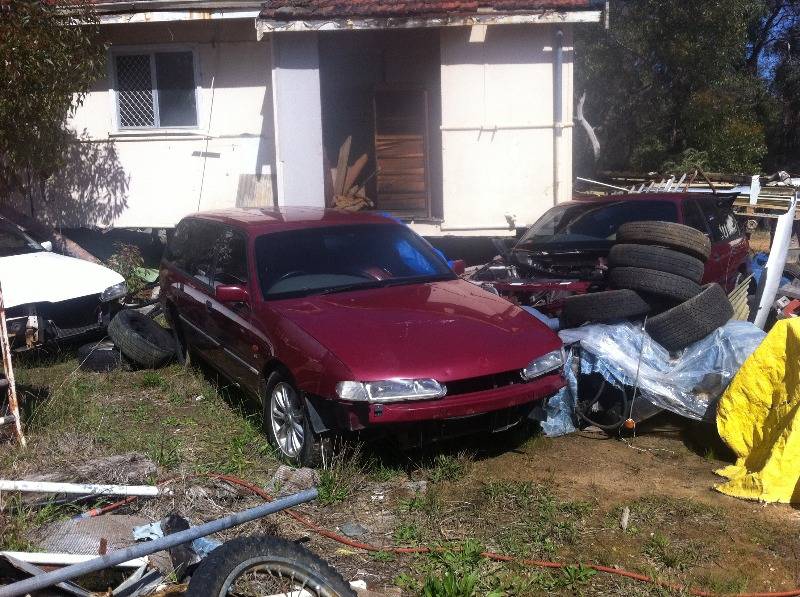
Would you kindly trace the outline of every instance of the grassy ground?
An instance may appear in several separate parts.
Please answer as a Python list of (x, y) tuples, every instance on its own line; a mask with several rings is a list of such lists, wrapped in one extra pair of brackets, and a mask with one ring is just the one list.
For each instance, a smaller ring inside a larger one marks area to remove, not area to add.
[[(672, 594), (665, 590), (594, 572), (582, 564), (593, 563), (639, 571), (665, 581), (686, 583), (718, 592), (784, 590), (800, 585), (800, 517), (788, 506), (764, 506), (735, 500), (710, 491), (722, 449), (705, 440), (710, 432), (669, 421), (635, 439), (602, 441), (577, 435), (555, 439), (509, 435), (468, 440), (422, 452), (402, 453), (382, 446), (344, 446), (320, 474), (320, 500), (299, 510), (329, 530), (358, 522), (365, 530), (360, 540), (386, 548), (370, 554), (318, 536), (287, 517), (277, 516), (223, 534), (278, 533), (291, 539), (306, 539), (310, 548), (330, 560), (348, 578), (362, 577), (375, 587), (396, 587), (404, 594), (449, 597), (480, 595), (590, 594), (625, 595)], [(15, 478), (70, 470), (100, 456), (140, 451), (158, 464), (158, 479), (174, 478), (175, 497), (136, 502), (128, 509), (155, 520), (177, 509), (195, 524), (257, 504), (258, 498), (202, 476), (209, 472), (227, 472), (265, 486), (280, 464), (260, 430), (260, 421), (243, 396), (205, 370), (186, 370), (175, 365), (161, 370), (99, 374), (80, 371), (72, 354), (18, 360), (17, 377), (25, 405), (29, 447), (25, 452), (9, 444), (0, 449), (0, 477)], [(72, 513), (74, 509), (49, 507), (44, 509), (8, 508), (0, 515), (0, 548), (30, 549), (34, 528)], [(552, 570), (488, 561), (478, 555), (486, 549), (519, 557), (569, 562), (568, 568)], [(394, 555), (388, 549), (392, 545), (437, 547), (433, 555)], [(630, 513), (627, 529), (621, 529), (620, 520), (625, 509)], [(118, 480), (111, 474), (97, 482)]]

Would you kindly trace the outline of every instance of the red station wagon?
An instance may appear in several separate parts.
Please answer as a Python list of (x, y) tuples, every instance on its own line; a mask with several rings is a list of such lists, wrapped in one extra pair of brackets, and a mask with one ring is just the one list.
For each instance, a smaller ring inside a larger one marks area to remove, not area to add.
[(268, 437), (286, 460), (306, 464), (315, 461), (323, 438), (342, 432), (373, 431), (391, 433), (413, 445), (473, 431), (501, 431), (524, 421), (536, 403), (562, 388), (562, 345), (556, 334), (518, 307), (458, 277), (430, 245), (404, 225), (384, 216), (295, 207), (281, 210), (243, 209), (200, 214), (185, 218), (177, 226), (162, 263), (160, 278), (165, 311), (175, 332), (181, 358), (195, 353), (259, 399)]

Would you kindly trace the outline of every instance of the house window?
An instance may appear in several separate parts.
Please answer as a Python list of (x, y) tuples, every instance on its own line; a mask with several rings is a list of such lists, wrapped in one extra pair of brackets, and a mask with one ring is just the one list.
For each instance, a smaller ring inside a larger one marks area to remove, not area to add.
[(191, 127), (198, 126), (194, 56), (191, 51), (120, 54), (114, 57), (118, 128), (146, 128)]

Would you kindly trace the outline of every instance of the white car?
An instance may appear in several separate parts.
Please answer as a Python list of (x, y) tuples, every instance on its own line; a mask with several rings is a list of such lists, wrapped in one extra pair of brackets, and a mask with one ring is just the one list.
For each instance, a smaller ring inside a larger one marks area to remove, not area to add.
[(40, 244), (8, 220), (0, 218), (0, 282), (6, 314), (6, 323), (12, 346), (16, 349), (26, 349), (52, 342), (57, 342), (96, 334), (104, 329), (128, 292), (125, 281), (120, 274), (102, 265), (50, 252), (50, 242)]

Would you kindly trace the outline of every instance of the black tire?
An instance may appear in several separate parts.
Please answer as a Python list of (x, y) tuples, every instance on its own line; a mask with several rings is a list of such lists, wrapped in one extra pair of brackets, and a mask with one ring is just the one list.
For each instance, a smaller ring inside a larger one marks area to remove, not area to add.
[(110, 341), (99, 341), (85, 344), (79, 347), (77, 351), (78, 362), (82, 370), (94, 372), (109, 372), (120, 368), (125, 364), (120, 350)]
[(684, 253), (658, 246), (627, 244), (618, 244), (613, 246), (609, 254), (608, 261), (610, 268), (623, 267), (632, 267), (648, 269), (679, 275), (699, 284), (703, 277), (705, 268), (703, 262), (695, 257)]
[(561, 328), (567, 329), (579, 326), (584, 323), (601, 322), (623, 319), (633, 319), (642, 317), (651, 311), (648, 305), (635, 291), (625, 289), (571, 296), (565, 300), (560, 318)]
[(110, 322), (108, 328), (108, 334), (123, 354), (136, 365), (149, 368), (157, 368), (165, 364), (175, 356), (176, 349), (174, 340), (170, 332), (142, 313), (132, 310), (122, 310)]
[(704, 338), (729, 321), (733, 316), (733, 309), (724, 290), (717, 283), (704, 286), (700, 294), (667, 311), (648, 320), (646, 325), (646, 329), (651, 338), (668, 350), (672, 352), (680, 350)]
[(268, 594), (289, 593), (297, 586), (304, 586), (306, 590), (321, 597), (356, 597), (356, 594), (338, 572), (320, 557), (298, 544), (276, 537), (259, 536), (237, 538), (227, 542), (213, 551), (200, 563), (189, 582), (185, 597), (228, 597), (230, 588), (237, 578), (247, 571), (257, 567), (266, 573), (281, 574), (284, 581), (289, 581), (287, 590), (274, 589)]
[(611, 270), (609, 276), (611, 286), (618, 289), (628, 289), (638, 292), (674, 300), (678, 302), (683, 302), (695, 296), (701, 292), (701, 286), (683, 276), (649, 269), (629, 267), (620, 267)]
[(691, 227), (676, 223), (656, 221), (643, 221), (626, 223), (619, 227), (616, 237), (618, 243), (636, 244), (661, 246), (691, 255), (704, 262), (708, 259), (711, 249), (711, 243), (707, 235)]
[[(322, 463), (323, 441), (312, 429), (302, 393), (298, 391), (287, 375), (279, 371), (274, 371), (262, 384), (262, 423), (269, 440), (283, 461), (294, 466), (301, 466), (316, 467)], [(297, 452), (293, 453), (285, 447), (285, 439), (276, 432), (276, 420), (274, 405), (278, 401), (276, 391), (279, 385), (283, 386), (286, 390), (293, 394), (293, 406), (290, 410), (297, 418), (302, 430), (302, 438)]]

